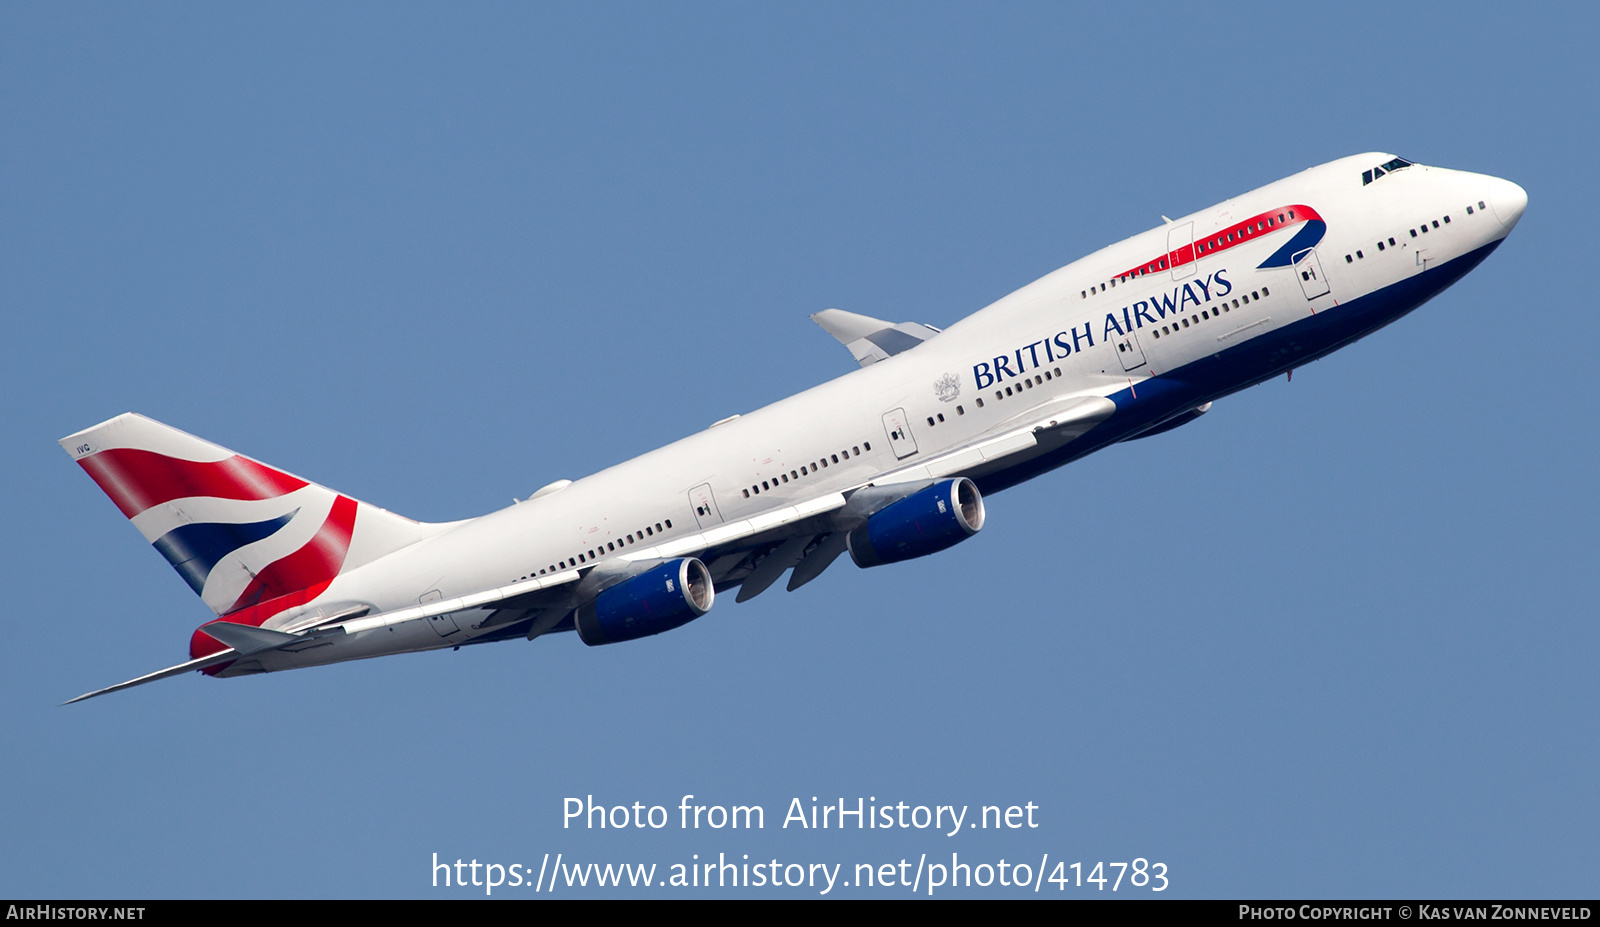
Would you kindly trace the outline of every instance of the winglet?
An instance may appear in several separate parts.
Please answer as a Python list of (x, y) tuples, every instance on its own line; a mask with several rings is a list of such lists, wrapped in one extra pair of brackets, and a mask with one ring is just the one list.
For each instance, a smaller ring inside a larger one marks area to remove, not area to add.
[(809, 316), (812, 320), (849, 349), (860, 365), (864, 367), (915, 347), (939, 333), (940, 329), (920, 323), (912, 322), (895, 323), (833, 308)]

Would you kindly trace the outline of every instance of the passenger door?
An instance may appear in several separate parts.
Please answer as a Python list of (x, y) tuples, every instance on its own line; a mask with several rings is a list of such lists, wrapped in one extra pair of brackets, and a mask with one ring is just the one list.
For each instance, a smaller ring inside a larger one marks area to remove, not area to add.
[(891, 448), (897, 459), (903, 459), (918, 452), (918, 447), (910, 430), (908, 418), (903, 408), (897, 408), (883, 414), (883, 422)]

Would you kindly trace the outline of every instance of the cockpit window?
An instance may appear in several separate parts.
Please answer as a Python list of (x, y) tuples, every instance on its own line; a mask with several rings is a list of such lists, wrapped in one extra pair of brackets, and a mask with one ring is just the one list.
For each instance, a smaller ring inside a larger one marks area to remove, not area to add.
[(1401, 158), (1395, 158), (1378, 167), (1362, 173), (1363, 185), (1371, 184), (1375, 179), (1381, 178), (1387, 173), (1412, 166), (1413, 163)]

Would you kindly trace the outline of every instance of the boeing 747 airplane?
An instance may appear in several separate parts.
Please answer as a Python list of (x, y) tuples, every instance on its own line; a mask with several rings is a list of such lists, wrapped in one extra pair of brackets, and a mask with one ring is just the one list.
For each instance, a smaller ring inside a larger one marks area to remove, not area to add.
[(913, 322), (893, 323), (831, 308), (812, 317), (861, 364), (857, 371), (579, 480), (553, 482), (510, 508), (455, 523), (420, 523), (360, 501), (136, 414), (125, 414), (60, 440), (62, 445), (217, 616), (192, 633), (189, 661), (78, 697), (75, 701), (188, 672), (236, 676), (574, 630), (586, 645), (616, 644), (672, 630), (707, 613), (720, 591), (747, 601), (788, 573), (791, 592), (816, 578), (845, 552), (861, 568), (942, 552), (985, 527), (984, 497), (1115, 443), (1159, 434), (1199, 418), (1219, 399), (1333, 352), (1415, 310), (1476, 266), (1508, 236), (1526, 208), (1527, 194), (1512, 182), (1370, 152), (1324, 164), (1137, 235), (1056, 270), (943, 330)]

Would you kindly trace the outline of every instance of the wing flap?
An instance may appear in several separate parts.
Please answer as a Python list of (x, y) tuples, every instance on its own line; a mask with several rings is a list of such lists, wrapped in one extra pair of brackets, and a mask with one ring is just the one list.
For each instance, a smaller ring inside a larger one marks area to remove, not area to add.
[(846, 549), (846, 534), (842, 532), (835, 532), (828, 535), (795, 566), (786, 587), (787, 591), (792, 592), (821, 575)]
[(767, 589), (785, 570), (801, 562), (805, 549), (814, 537), (808, 532), (792, 536), (760, 562), (741, 585), (735, 602), (748, 601)]

